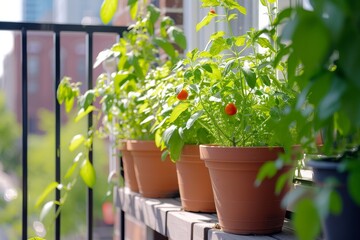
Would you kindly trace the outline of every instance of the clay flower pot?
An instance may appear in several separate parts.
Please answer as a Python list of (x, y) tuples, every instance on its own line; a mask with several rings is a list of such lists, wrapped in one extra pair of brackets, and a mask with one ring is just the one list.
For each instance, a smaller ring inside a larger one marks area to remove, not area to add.
[(139, 191), (143, 197), (154, 198), (161, 198), (172, 197), (178, 194), (178, 184), (175, 164), (168, 158), (164, 161), (162, 161), (161, 156), (161, 152), (156, 146), (154, 141), (143, 141), (131, 140), (127, 142), (127, 147), (133, 157), (135, 173), (139, 187)]
[(119, 149), (121, 153), (122, 157), (123, 167), (124, 170), (125, 186), (129, 187), (130, 190), (134, 192), (139, 192), (139, 189), (135, 173), (134, 166), (133, 158), (130, 152), (128, 151), (127, 146), (127, 140), (124, 140), (120, 142), (120, 144)]
[(197, 212), (216, 212), (213, 193), (209, 174), (208, 170), (205, 165), (204, 161), (200, 160), (199, 145), (185, 145), (180, 156), (180, 160), (176, 164), (177, 173), (179, 185), (180, 195), (183, 210)]
[(277, 159), (278, 154), (283, 152), (283, 148), (277, 147), (272, 148), (264, 147), (228, 147), (200, 145), (200, 157), (205, 163), (209, 170), (211, 180), (213, 189), (217, 213), (220, 225), (223, 231), (238, 234), (268, 234), (281, 232), (285, 215), (285, 209), (281, 209), (281, 201), (288, 188), (287, 186), (280, 195), (275, 195), (275, 186), (277, 177), (287, 170), (278, 171), (278, 175), (271, 179), (266, 179), (259, 187), (255, 187), (254, 184), (259, 168), (267, 161)]

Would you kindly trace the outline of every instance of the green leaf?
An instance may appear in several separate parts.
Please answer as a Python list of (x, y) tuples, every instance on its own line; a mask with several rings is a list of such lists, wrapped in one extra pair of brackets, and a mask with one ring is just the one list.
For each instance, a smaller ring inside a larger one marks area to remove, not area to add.
[(172, 125), (166, 129), (163, 133), (162, 138), (166, 145), (168, 145), (170, 140), (170, 139), (174, 133), (177, 129), (177, 126), (173, 125)]
[(72, 110), (74, 103), (75, 98), (68, 98), (66, 99), (65, 100), (65, 111), (68, 113)]
[(100, 17), (102, 21), (104, 24), (108, 24), (112, 19), (116, 12), (118, 5), (118, 0), (103, 0), (103, 2), (100, 9)]
[(329, 197), (330, 203), (329, 208), (330, 206), (330, 211), (332, 214), (339, 215), (342, 211), (342, 202), (340, 194), (337, 191), (333, 190), (332, 190)]
[(256, 83), (256, 76), (255, 72), (251, 69), (247, 68), (243, 68), (241, 69), (243, 74), (244, 74), (245, 79), (249, 87), (253, 89), (255, 87)]
[(151, 23), (154, 25), (158, 19), (160, 15), (160, 9), (154, 6), (153, 4), (149, 4), (147, 7), (147, 9), (150, 14), (150, 18), (149, 18)]
[(208, 72), (210, 73), (214, 72), (212, 70), (212, 68), (210, 64), (205, 64), (201, 66), (203, 67), (202, 68)]
[(235, 37), (235, 45), (238, 46), (242, 46), (244, 45), (246, 41), (246, 37), (244, 36), (237, 36), (239, 37)]
[(46, 240), (46, 239), (39, 237), (33, 237), (31, 238), (27, 239), (29, 240)]
[(236, 9), (241, 13), (245, 15), (246, 15), (246, 8), (242, 6), (235, 0), (223, 0), (226, 5), (231, 9)]
[(41, 194), (38, 198), (36, 202), (35, 206), (38, 207), (42, 204), (45, 199), (52, 191), (56, 189), (59, 184), (57, 182), (53, 182), (49, 184)]
[(88, 107), (90, 107), (93, 102), (95, 98), (94, 90), (88, 90), (79, 100), (79, 104), (82, 109), (83, 107), (85, 111)]
[(184, 141), (183, 140), (180, 136), (179, 131), (174, 131), (171, 137), (168, 142), (169, 146), (170, 157), (173, 161), (177, 161), (180, 157), (181, 152), (184, 145)]
[(263, 83), (267, 86), (270, 86), (271, 84), (269, 77), (266, 75), (261, 75), (260, 78)]
[(173, 38), (176, 44), (182, 49), (186, 49), (187, 45), (186, 38), (183, 31), (179, 28), (174, 26), (170, 26), (172, 27), (169, 27), (168, 32)]
[(210, 13), (206, 15), (196, 26), (196, 30), (197, 32), (202, 28), (210, 23), (212, 19), (217, 15), (214, 14), (210, 14)]
[(70, 142), (69, 149), (72, 152), (76, 149), (85, 141), (85, 137), (81, 134), (77, 134), (79, 135), (75, 135)]
[(85, 108), (81, 108), (78, 113), (74, 121), (77, 122), (81, 120), (82, 118), (86, 116), (96, 108), (93, 106), (89, 106), (86, 110), (85, 112), (84, 109)]
[(296, 231), (297, 237), (301, 240), (312, 240), (316, 238), (320, 233), (321, 228), (320, 227), (320, 218), (317, 212), (316, 206), (315, 206), (314, 202), (308, 199), (303, 199), (298, 202), (298, 203), (295, 208), (295, 211), (293, 223)]
[(210, 36), (210, 40), (216, 40), (218, 38), (225, 36), (225, 32), (223, 31), (219, 31), (214, 33)]
[(221, 37), (216, 39), (212, 42), (212, 43), (209, 51), (212, 56), (216, 55), (225, 50), (228, 49), (228, 45), (226, 43), (225, 39)]
[(172, 58), (174, 58), (176, 57), (175, 50), (173, 46), (170, 42), (163, 38), (158, 37), (154, 39), (155, 44), (156, 44), (165, 51), (167, 55), (168, 55)]
[(133, 20), (136, 18), (138, 7), (138, 0), (128, 0), (128, 5), (130, 8), (130, 15)]
[(275, 51), (274, 47), (272, 45), (268, 39), (267, 38), (259, 37), (258, 40), (258, 42), (261, 47), (271, 49), (273, 51)]
[(54, 206), (55, 206), (55, 201), (50, 201), (45, 204), (44, 205), (40, 213), (40, 221), (44, 221), (43, 220)]
[(85, 184), (90, 188), (94, 188), (93, 187), (95, 184), (96, 180), (96, 176), (94, 168), (90, 161), (87, 158), (83, 163), (80, 169), (80, 175)]
[(200, 110), (196, 112), (195, 112), (188, 120), (186, 124), (186, 128), (189, 129), (192, 127), (195, 122), (204, 112), (204, 110)]
[(348, 186), (349, 192), (353, 200), (359, 205), (360, 205), (360, 193), (359, 189), (360, 177), (360, 172), (358, 168), (357, 170), (349, 172), (348, 181)]
[(180, 115), (182, 113), (186, 110), (187, 110), (190, 105), (189, 103), (185, 103), (181, 102), (183, 103), (178, 104), (173, 110), (171, 114), (169, 119), (169, 123), (173, 123)]
[(291, 174), (287, 173), (285, 173), (280, 176), (279, 177), (277, 180), (275, 188), (275, 192), (276, 194), (280, 194), (286, 184), (289, 180), (290, 179), (292, 179), (291, 176), (292, 178)]
[(149, 122), (150, 122), (156, 118), (152, 115), (151, 115), (149, 116), (143, 120), (140, 124), (141, 125), (145, 124)]
[(261, 167), (257, 175), (255, 183), (255, 186), (260, 186), (261, 182), (266, 178), (270, 178), (274, 176), (277, 172), (277, 168), (275, 162), (276, 161), (269, 161), (265, 163), (261, 166)]

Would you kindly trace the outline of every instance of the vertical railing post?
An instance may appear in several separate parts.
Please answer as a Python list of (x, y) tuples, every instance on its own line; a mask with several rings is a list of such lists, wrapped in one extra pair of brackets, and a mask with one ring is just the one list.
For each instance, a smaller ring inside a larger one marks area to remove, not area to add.
[[(60, 136), (61, 132), (60, 131), (61, 123), (60, 118), (61, 114), (60, 110), (60, 106), (57, 100), (57, 89), (60, 82), (61, 53), (60, 50), (60, 31), (55, 31), (54, 39), (55, 51), (55, 108), (55, 178), (56, 182), (61, 183), (61, 170), (60, 147)], [(55, 222), (55, 239), (58, 240), (60, 239), (61, 231), (61, 222), (60, 213), (58, 213), (59, 206), (56, 204), (55, 210), (55, 214), (57, 214)], [(56, 188), (55, 197), (57, 202), (60, 202), (61, 194), (60, 190)]]
[[(93, 87), (93, 37), (93, 33), (89, 32), (87, 35), (86, 41), (87, 45), (87, 69), (88, 89), (94, 88)], [(93, 190), (90, 188), (88, 188), (87, 199), (87, 230), (88, 240), (92, 240), (93, 238)], [(93, 128), (93, 117), (92, 113), (89, 113), (88, 118), (88, 130)], [(93, 165), (93, 146), (90, 147), (89, 156), (89, 160)]]
[(28, 150), (28, 96), (27, 85), (28, 87), (27, 80), (28, 80), (27, 73), (27, 30), (24, 28), (22, 28), (22, 39), (21, 43), (22, 47), (22, 53), (21, 57), (22, 61), (22, 186), (23, 190), (22, 201), (22, 239), (25, 240), (27, 239), (27, 235), (28, 215), (27, 217), (28, 209)]

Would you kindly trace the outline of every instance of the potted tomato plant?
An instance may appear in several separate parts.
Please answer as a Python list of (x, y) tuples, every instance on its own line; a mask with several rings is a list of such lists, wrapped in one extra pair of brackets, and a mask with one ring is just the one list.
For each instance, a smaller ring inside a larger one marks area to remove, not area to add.
[[(239, 36), (232, 34), (232, 30), (215, 32), (211, 37), (206, 49), (201, 51), (197, 49), (190, 51), (182, 62), (182, 67), (175, 68), (175, 77), (182, 81), (174, 88), (172, 99), (177, 96), (178, 100), (172, 103), (170, 112), (165, 112), (163, 140), (171, 155), (178, 156), (189, 135), (193, 136), (199, 143), (206, 136), (212, 136), (208, 139), (212, 145), (200, 145), (200, 155), (208, 167), (214, 192), (216, 208), (221, 227), (224, 231), (239, 234), (266, 234), (281, 231), (285, 213), (280, 205), (281, 199), (286, 190), (279, 195), (275, 195), (275, 179), (266, 179), (259, 188), (254, 186), (257, 173), (261, 165), (270, 160), (275, 160), (285, 150), (276, 141), (274, 128), (273, 124), (278, 117), (282, 109), (289, 105), (295, 92), (288, 86), (285, 73), (286, 65), (278, 54), (285, 45), (278, 45), (277, 32), (268, 28), (260, 30), (251, 29), (244, 35)], [(212, 21), (224, 21), (229, 23), (237, 18), (237, 14), (243, 14), (246, 10), (235, 1), (210, 1), (202, 0), (203, 6), (209, 9), (208, 13), (196, 27), (198, 31)], [(274, 20), (274, 7), (271, 1), (261, 1), (269, 10), (270, 23)], [(224, 15), (217, 14), (214, 7), (223, 8)], [(288, 169), (284, 169), (282, 173), (288, 173)], [(231, 24), (227, 27), (231, 30)], [(252, 203), (251, 207), (246, 203)]]

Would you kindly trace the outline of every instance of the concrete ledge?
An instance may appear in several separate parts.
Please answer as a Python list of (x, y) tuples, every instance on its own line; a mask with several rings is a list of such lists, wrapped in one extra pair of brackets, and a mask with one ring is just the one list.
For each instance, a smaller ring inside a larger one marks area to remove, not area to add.
[(119, 207), (127, 214), (133, 217), (155, 231), (173, 240), (276, 240), (294, 240), (296, 239), (290, 225), (287, 221), (284, 223), (283, 232), (277, 234), (264, 236), (256, 235), (237, 235), (225, 233), (220, 230), (216, 229), (217, 218), (215, 214), (202, 214), (183, 211), (181, 208), (181, 203), (179, 199), (157, 199), (143, 198), (139, 194), (131, 192), (128, 188), (119, 188), (117, 192), (116, 201), (117, 207)]

